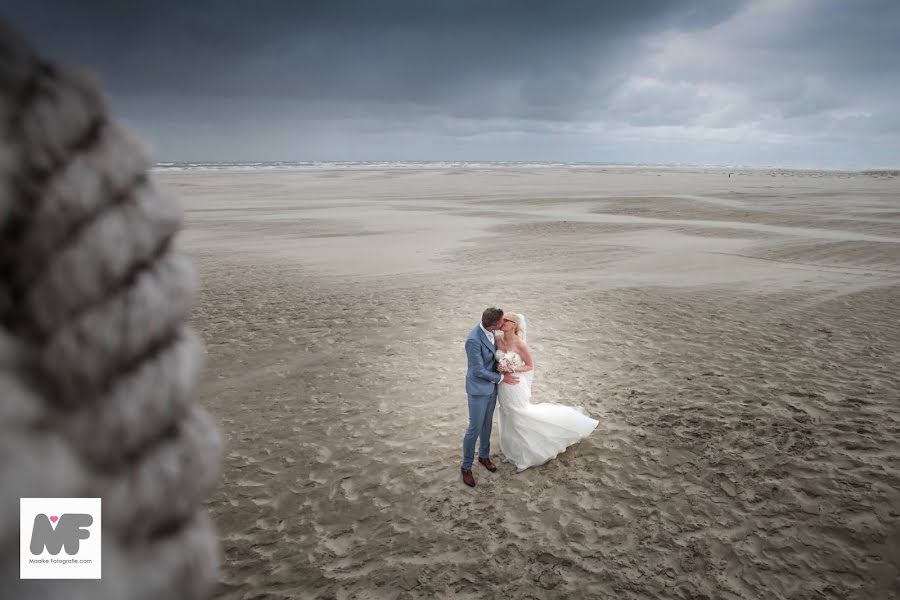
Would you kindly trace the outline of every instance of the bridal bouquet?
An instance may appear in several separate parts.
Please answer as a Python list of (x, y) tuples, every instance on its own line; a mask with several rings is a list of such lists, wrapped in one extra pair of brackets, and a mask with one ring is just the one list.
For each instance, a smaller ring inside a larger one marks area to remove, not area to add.
[(515, 373), (518, 369), (524, 365), (524, 363), (519, 356), (520, 355), (514, 353), (510, 354), (505, 353), (502, 358), (498, 362), (498, 370), (502, 373)]

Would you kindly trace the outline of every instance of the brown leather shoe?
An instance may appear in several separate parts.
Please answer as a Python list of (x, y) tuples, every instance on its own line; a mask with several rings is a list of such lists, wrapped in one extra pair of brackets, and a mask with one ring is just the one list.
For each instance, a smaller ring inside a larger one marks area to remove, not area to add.
[(484, 466), (488, 471), (493, 472), (497, 471), (497, 467), (491, 462), (490, 458), (482, 458), (478, 457), (478, 462)]
[(467, 469), (461, 468), (462, 477), (465, 484), (471, 487), (475, 487), (476, 483), (472, 474), (472, 471)]

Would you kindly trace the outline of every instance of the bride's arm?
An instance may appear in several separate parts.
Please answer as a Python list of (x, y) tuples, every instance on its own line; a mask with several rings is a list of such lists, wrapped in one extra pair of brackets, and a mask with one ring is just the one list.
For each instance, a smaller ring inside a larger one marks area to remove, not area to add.
[(525, 365), (517, 369), (517, 372), (526, 372), (534, 369), (534, 363), (531, 355), (530, 350), (525, 342), (521, 341), (517, 344), (517, 349)]

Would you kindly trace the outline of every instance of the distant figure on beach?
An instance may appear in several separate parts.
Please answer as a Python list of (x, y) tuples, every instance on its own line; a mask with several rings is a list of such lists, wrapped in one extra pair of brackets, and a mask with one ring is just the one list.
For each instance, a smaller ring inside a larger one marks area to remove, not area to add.
[(526, 321), (524, 315), (504, 312), (498, 308), (488, 308), (483, 313), (481, 323), (471, 331), (465, 343), (468, 365), (466, 380), (470, 423), (464, 437), (462, 471), (463, 482), (472, 487), (476, 485), (471, 469), (474, 459), (476, 440), (481, 439), (478, 460), (490, 473), (498, 470), (490, 458), (490, 440), (493, 413), (498, 399), (500, 403), (500, 442), (504, 460), (514, 464), (518, 472), (549, 461), (569, 446), (590, 434), (599, 424), (581, 409), (550, 403), (530, 404), (534, 363), (526, 341)]

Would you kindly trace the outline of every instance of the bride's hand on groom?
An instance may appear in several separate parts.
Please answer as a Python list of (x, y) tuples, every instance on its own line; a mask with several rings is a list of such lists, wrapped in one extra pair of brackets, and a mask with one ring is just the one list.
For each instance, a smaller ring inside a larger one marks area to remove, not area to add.
[(502, 381), (508, 384), (513, 385), (517, 384), (519, 382), (519, 378), (515, 376), (510, 373), (504, 373)]

